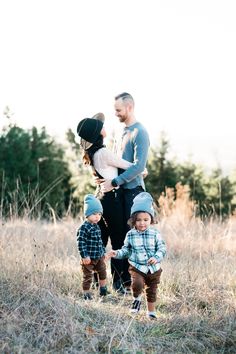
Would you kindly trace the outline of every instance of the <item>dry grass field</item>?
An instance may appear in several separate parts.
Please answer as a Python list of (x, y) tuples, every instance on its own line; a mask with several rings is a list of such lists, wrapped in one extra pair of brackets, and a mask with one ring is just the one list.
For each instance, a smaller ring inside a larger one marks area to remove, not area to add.
[(166, 241), (168, 249), (168, 255), (162, 265), (163, 270), (156, 309), (159, 316), (157, 321), (147, 321), (145, 314), (145, 303), (142, 304), (142, 311), (137, 317), (131, 317), (128, 310), (132, 300), (131, 296), (121, 297), (112, 292), (107, 298), (101, 300), (94, 290), (95, 299), (88, 303), (82, 299), (81, 274), (75, 236), (79, 221), (71, 219), (52, 223), (17, 219), (7, 222), (0, 227), (0, 353), (9, 353), (236, 353), (236, 220), (232, 218), (224, 222), (209, 220), (205, 222), (191, 216), (180, 205), (171, 213), (161, 216), (158, 227)]

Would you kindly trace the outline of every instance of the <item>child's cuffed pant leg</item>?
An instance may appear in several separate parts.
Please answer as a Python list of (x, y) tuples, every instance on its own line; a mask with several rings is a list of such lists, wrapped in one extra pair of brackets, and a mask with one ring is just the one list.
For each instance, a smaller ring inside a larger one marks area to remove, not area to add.
[(87, 265), (83, 265), (82, 263), (83, 279), (82, 285), (83, 291), (89, 291), (92, 283), (93, 275), (93, 268), (94, 268), (92, 264)]
[(146, 277), (146, 293), (147, 301), (152, 303), (156, 301), (157, 287), (160, 282), (161, 272), (162, 274), (162, 269), (160, 269), (156, 272), (151, 274), (152, 273), (148, 273)]
[(135, 269), (135, 267), (131, 266), (129, 267), (129, 271), (131, 275), (131, 285), (134, 298), (138, 298), (142, 293), (144, 288), (144, 278), (142, 274)]
[(98, 274), (99, 276), (99, 280), (105, 280), (107, 278), (106, 265), (104, 257), (100, 258), (102, 259), (97, 260), (94, 268)]

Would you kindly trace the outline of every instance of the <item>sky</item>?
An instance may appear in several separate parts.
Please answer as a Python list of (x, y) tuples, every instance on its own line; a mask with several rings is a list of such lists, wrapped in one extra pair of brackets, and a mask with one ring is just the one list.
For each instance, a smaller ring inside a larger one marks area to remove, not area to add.
[(10, 107), (11, 121), (24, 128), (40, 127), (45, 126), (49, 134), (62, 141), (66, 132), (69, 128), (76, 132), (78, 121), (102, 111), (105, 115), (108, 134), (114, 129), (119, 133), (122, 127), (114, 113), (114, 96), (124, 91), (131, 93), (135, 100), (135, 117), (146, 126), (153, 146), (159, 146), (161, 131), (165, 132), (170, 143), (170, 153), (181, 162), (189, 159), (193, 162), (210, 168), (221, 167), (227, 174), (236, 169), (236, 135), (235, 131), (236, 105), (236, 0), (161, 0), (115, 0), (0, 0), (0, 128), (8, 122), (3, 113), (6, 106)]

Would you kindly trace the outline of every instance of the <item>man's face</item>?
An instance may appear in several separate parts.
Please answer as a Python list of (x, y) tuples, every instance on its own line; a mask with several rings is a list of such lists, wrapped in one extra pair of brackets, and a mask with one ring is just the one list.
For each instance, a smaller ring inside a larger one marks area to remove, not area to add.
[(128, 116), (128, 106), (124, 104), (124, 103), (121, 98), (115, 101), (115, 114), (119, 119), (120, 122), (123, 123), (127, 120)]

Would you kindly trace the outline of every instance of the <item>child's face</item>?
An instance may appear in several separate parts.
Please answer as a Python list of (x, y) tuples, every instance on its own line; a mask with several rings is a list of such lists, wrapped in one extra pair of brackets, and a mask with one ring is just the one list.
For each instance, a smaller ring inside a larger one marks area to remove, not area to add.
[(139, 214), (138, 212), (136, 219), (135, 226), (138, 231), (144, 231), (150, 226), (151, 222), (151, 217), (149, 213), (145, 212), (140, 212)]
[(87, 218), (88, 221), (93, 224), (97, 224), (100, 220), (102, 215), (101, 213), (96, 213), (92, 214), (89, 216)]

